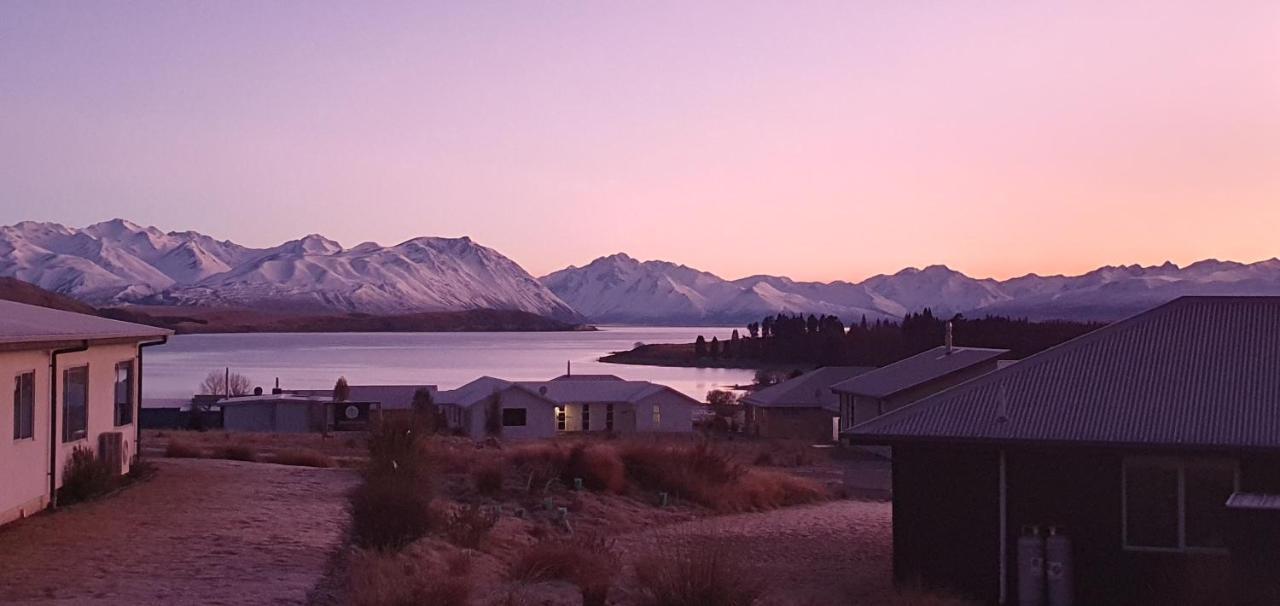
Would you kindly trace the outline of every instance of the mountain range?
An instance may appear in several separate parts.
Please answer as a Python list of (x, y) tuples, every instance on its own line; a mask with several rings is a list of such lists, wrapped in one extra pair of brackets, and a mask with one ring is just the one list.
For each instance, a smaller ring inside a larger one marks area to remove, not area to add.
[(731, 280), (679, 264), (662, 261), (639, 261), (622, 253), (600, 258), (582, 267), (571, 266), (538, 279), (510, 259), (467, 238), (418, 237), (389, 247), (368, 242), (349, 248), (317, 234), (265, 248), (251, 248), (191, 231), (167, 232), (117, 219), (79, 228), (30, 221), (0, 228), (0, 277), (12, 277), (98, 307), (141, 306), (160, 308), (265, 310), (274, 313), (395, 315), (494, 309), (523, 312), (568, 321), (659, 324), (738, 324), (776, 313), (834, 314), (846, 320), (894, 318), (929, 307), (937, 315), (1002, 315), (1040, 319), (1111, 320), (1131, 315), (1182, 295), (1280, 295), (1280, 259), (1252, 263), (1206, 260), (1182, 267), (1169, 263), (1157, 266), (1106, 266), (1078, 276), (1024, 276), (1006, 280), (973, 278), (942, 265), (906, 269), (856, 282), (802, 282), (763, 274)]
[(961, 313), (971, 317), (1001, 315), (1041, 320), (1054, 319), (1110, 321), (1132, 315), (1183, 295), (1280, 295), (1280, 258), (1247, 264), (1230, 261), (1205, 260), (1182, 267), (1169, 263), (1157, 266), (1106, 266), (1078, 276), (1041, 276), (1033, 274), (1006, 280), (972, 278), (942, 265), (904, 269), (891, 275), (878, 275), (859, 282), (799, 282), (783, 277), (759, 275), (729, 281), (709, 273), (662, 261), (639, 261), (622, 253), (600, 258), (583, 267), (570, 267), (541, 278), (550, 290), (584, 316), (598, 322), (639, 323), (735, 324), (755, 320), (772, 313), (833, 314), (848, 320), (897, 319), (928, 307), (939, 317)]

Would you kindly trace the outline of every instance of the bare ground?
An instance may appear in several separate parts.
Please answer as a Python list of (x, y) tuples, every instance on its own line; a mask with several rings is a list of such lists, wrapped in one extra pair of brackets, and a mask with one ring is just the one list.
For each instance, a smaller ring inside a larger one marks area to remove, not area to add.
[(0, 604), (205, 604), (214, 605), (305, 604), (308, 592), (319, 582), (333, 553), (340, 548), (347, 522), (345, 493), (358, 479), (350, 470), (308, 468), (217, 460), (155, 460), (156, 477), (101, 500), (31, 518), (0, 530)]

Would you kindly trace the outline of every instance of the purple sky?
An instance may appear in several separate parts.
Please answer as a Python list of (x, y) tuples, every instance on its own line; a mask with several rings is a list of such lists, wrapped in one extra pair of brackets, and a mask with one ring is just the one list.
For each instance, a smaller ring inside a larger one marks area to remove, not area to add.
[(81, 225), (113, 217), (265, 245), (317, 231), (350, 246), (370, 239), (387, 245), (418, 235), (472, 236), (539, 274), (614, 252), (673, 260), (732, 277), (775, 272), (803, 279), (857, 279), (911, 265), (943, 263), (980, 277), (1079, 271), (1107, 263), (1189, 262), (1206, 256), (1248, 261), (1280, 255), (1280, 3), (1274, 2), (741, 3), (335, 2), (9, 2), (0, 3), (0, 224), (33, 218)]

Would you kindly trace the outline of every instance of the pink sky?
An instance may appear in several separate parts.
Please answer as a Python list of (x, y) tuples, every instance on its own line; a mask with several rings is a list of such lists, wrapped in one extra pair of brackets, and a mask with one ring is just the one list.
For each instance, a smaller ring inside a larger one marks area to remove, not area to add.
[(938, 262), (977, 276), (1083, 272), (1101, 264), (1187, 262), (1209, 257), (1250, 261), (1280, 255), (1280, 2), (863, 3), (539, 3), (67, 3), (38, 1), (0, 3), (0, 224), (35, 218), (79, 225), (113, 217), (265, 245), (317, 231), (350, 246), (370, 239), (386, 245), (418, 235), (471, 236), (540, 274), (615, 252), (676, 261), (733, 278), (755, 273), (785, 274), (800, 279), (855, 279)]

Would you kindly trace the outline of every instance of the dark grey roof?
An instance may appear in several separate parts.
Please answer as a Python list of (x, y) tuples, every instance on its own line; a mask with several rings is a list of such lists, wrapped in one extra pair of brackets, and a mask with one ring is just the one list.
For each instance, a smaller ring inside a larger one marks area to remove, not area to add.
[(831, 391), (832, 386), (843, 381), (874, 370), (874, 367), (823, 367), (806, 373), (802, 375), (753, 392), (743, 399), (743, 403), (763, 407), (784, 407), (823, 408), (831, 410), (839, 410), (839, 397)]
[(174, 333), (170, 330), (78, 313), (52, 309), (4, 300), (0, 300), (0, 344), (32, 343), (36, 342), (129, 339), (142, 340), (163, 337)]
[(1236, 492), (1229, 497), (1226, 503), (1227, 507), (1233, 509), (1260, 510), (1268, 510), (1273, 511), (1280, 510), (1280, 495), (1260, 493), (1254, 493)]
[(947, 376), (1004, 355), (1009, 350), (966, 347), (954, 347), (949, 354), (945, 346), (940, 346), (836, 384), (831, 388), (836, 392), (875, 398), (885, 398), (906, 390)]
[(592, 380), (597, 381), (623, 381), (624, 379), (615, 375), (609, 374), (579, 374), (571, 375), (567, 374), (556, 377), (551, 381), (563, 381), (567, 380), (580, 381)]
[(1184, 297), (1145, 313), (1108, 326), (847, 430), (855, 442), (882, 443), (911, 440), (1064, 443), (1218, 449), (1225, 448), (1280, 449), (1280, 297)]

